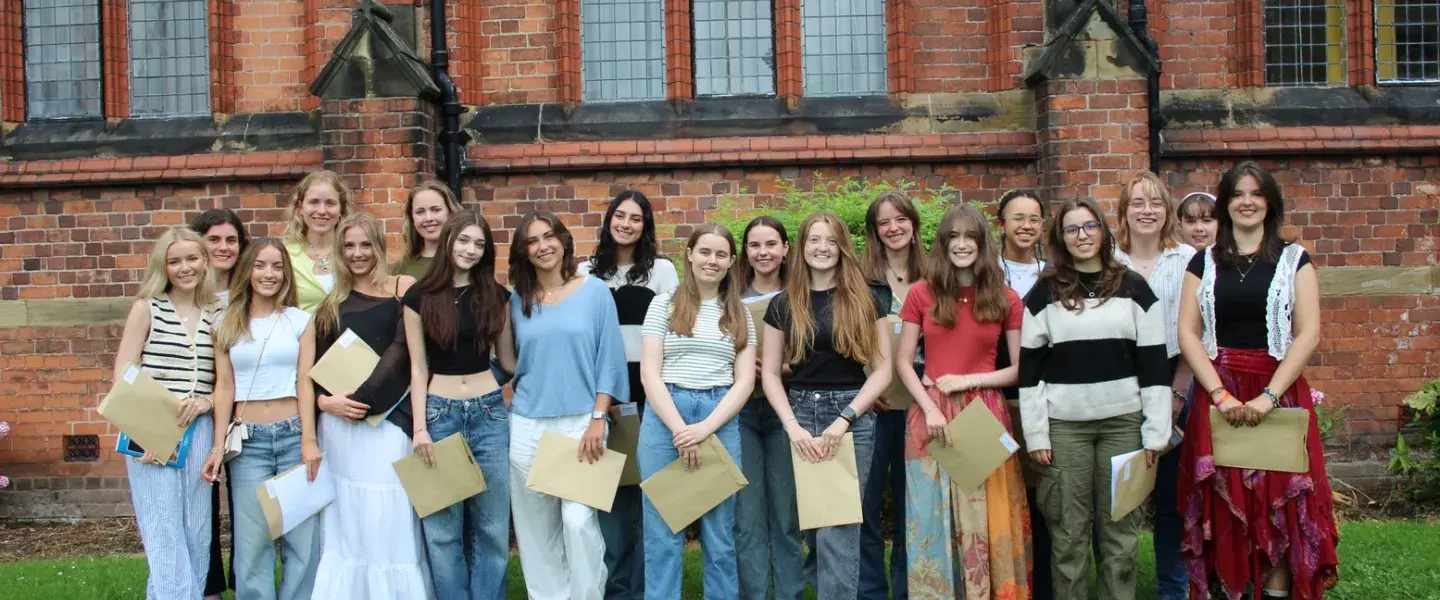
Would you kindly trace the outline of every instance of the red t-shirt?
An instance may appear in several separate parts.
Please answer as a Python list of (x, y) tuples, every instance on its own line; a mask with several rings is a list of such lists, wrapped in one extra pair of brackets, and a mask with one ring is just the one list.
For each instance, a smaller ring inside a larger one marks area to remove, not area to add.
[(925, 372), (932, 380), (944, 375), (962, 375), (995, 371), (997, 348), (1003, 331), (1021, 329), (1023, 305), (1019, 295), (1007, 287), (1004, 291), (1009, 308), (1002, 322), (977, 322), (972, 312), (975, 291), (973, 287), (965, 288), (961, 296), (968, 301), (957, 303), (957, 313), (954, 327), (942, 327), (933, 320), (931, 311), (936, 299), (929, 289), (928, 280), (915, 283), (907, 294), (900, 316), (903, 321), (921, 325), (923, 334)]

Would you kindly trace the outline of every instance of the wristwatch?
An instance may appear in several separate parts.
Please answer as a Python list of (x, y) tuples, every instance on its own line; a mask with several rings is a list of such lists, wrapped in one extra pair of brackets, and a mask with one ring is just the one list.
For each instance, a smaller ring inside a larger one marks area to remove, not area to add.
[(608, 421), (608, 413), (604, 411), (592, 411), (590, 416), (592, 421), (599, 420)]
[(847, 406), (840, 412), (839, 418), (845, 420), (848, 426), (853, 426), (854, 421), (858, 416), (855, 410), (851, 406)]

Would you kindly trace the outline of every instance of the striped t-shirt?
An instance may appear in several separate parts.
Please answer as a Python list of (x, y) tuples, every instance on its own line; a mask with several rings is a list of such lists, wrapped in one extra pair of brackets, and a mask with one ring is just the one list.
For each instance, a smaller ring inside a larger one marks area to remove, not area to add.
[[(1053, 293), (1054, 279), (1041, 277), (1024, 300), (1019, 369), (1020, 404), (1027, 449), (1050, 450), (1049, 421), (1093, 421), (1139, 412), (1143, 415), (1141, 435), (1144, 448), (1159, 451), (1168, 445), (1171, 433), (1170, 373), (1166, 353), (1163, 308), (1148, 284), (1139, 274), (1128, 270), (1118, 295), (1103, 302), (1093, 298), (1084, 299), (1083, 311), (1067, 310)], [(1099, 274), (1080, 273), (1081, 287), (1092, 290), (1099, 286)]]
[[(689, 389), (706, 389), (733, 384), (736, 353), (733, 340), (721, 331), (718, 325), (723, 312), (718, 300), (701, 300), (691, 337), (681, 336), (670, 330), (671, 307), (674, 291), (658, 295), (650, 304), (642, 328), (642, 337), (661, 338), (664, 344), (662, 378), (665, 383)], [(748, 310), (741, 310), (746, 323), (748, 347), (757, 345), (754, 325)]]

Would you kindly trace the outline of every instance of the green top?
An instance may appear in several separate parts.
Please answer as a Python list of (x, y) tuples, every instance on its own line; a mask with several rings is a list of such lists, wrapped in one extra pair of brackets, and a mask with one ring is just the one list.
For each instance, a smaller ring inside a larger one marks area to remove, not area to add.
[(418, 280), (422, 278), (428, 270), (434, 257), (406, 257), (390, 265), (390, 270), (392, 274), (401, 275), (408, 275)]

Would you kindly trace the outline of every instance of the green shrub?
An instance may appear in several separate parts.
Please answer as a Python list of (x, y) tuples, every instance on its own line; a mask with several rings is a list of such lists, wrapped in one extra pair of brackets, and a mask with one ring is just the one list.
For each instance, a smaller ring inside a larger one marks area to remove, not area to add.
[[(802, 189), (794, 180), (779, 179), (781, 201), (773, 206), (744, 207), (733, 197), (722, 198), (711, 220), (728, 228), (741, 244), (745, 226), (756, 216), (767, 215), (779, 219), (794, 242), (799, 234), (798, 228), (804, 219), (815, 212), (826, 211), (835, 213), (846, 225), (858, 252), (862, 252), (865, 245), (865, 215), (871, 203), (881, 193), (897, 189), (909, 192), (920, 217), (920, 239), (927, 250), (933, 240), (937, 226), (944, 214), (954, 202), (960, 201), (960, 192), (947, 186), (940, 189), (910, 192), (915, 185), (906, 179), (893, 183), (853, 177), (837, 180), (817, 182), (811, 190)], [(970, 202), (984, 212), (986, 207), (977, 202)]]
[(1413, 444), (1403, 435), (1397, 436), (1396, 446), (1388, 466), (1390, 471), (1399, 474), (1405, 481), (1407, 493), (1413, 502), (1424, 502), (1440, 500), (1440, 377), (1405, 398), (1405, 403), (1414, 412), (1414, 424), (1417, 428)]

